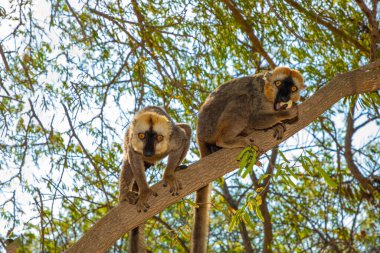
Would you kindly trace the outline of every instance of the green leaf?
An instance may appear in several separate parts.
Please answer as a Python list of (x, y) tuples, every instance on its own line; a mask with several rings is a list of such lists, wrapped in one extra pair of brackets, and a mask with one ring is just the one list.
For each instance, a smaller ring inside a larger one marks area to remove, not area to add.
[(302, 166), (307, 173), (312, 176), (314, 175), (312, 173), (309, 166), (303, 157), (302, 155), (300, 158), (300, 159)]
[[(337, 186), (337, 183), (333, 180), (332, 179), (325, 170), (324, 170), (317, 164), (318, 165), (316, 166), (312, 166), (316, 168), (316, 169), (322, 176), (328, 185), (334, 188), (338, 187)], [(307, 150), (306, 152), (311, 156), (317, 159), (317, 163), (318, 163), (318, 157), (314, 154), (311, 152)], [(314, 165), (313, 164), (310, 158), (305, 156), (304, 158), (310, 165)]]
[(256, 195), (256, 199), (255, 197), (258, 206), (260, 206), (262, 203), (262, 199), (261, 195), (257, 194), (259, 195)]
[(252, 171), (253, 167), (251, 160), (252, 162), (252, 158), (251, 158), (248, 164), (244, 169), (243, 167), (242, 173), (241, 171), (240, 175), (242, 178), (246, 178), (247, 175)]
[(252, 221), (251, 217), (249, 216), (247, 212), (245, 212), (242, 217), (243, 217), (244, 222), (250, 226), (252, 230), (253, 229), (255, 228), (255, 225)]
[(239, 217), (238, 216), (236, 213), (232, 218), (230, 223), (229, 226), (229, 232), (233, 232), (232, 231), (236, 226), (238, 222)]
[(254, 202), (250, 201), (247, 201), (247, 206), (249, 210), (249, 211), (253, 211), (254, 206)]
[(288, 165), (287, 164), (284, 168), (287, 172), (291, 174), (294, 178), (298, 178), (298, 176), (290, 169)]
[(313, 168), (314, 166), (314, 164), (309, 157), (305, 156), (304, 157), (304, 161), (305, 159), (307, 163), (309, 163)]
[(285, 156), (282, 151), (278, 150), (278, 151), (280, 155), (286, 163), (291, 163), (289, 161)]
[(243, 156), (240, 163), (238, 175), (239, 173), (240, 177), (244, 169), (249, 161), (250, 156), (249, 152), (246, 152)]
[(244, 178), (252, 171), (254, 165), (256, 164), (257, 160), (257, 153), (256, 149), (250, 146), (246, 148), (240, 153), (238, 159), (239, 157), (241, 161), (240, 164), (238, 174), (239, 175)]
[(318, 160), (318, 158), (315, 154), (308, 150), (305, 151), (311, 156)]
[(254, 145), (250, 147), (255, 151), (258, 152), (259, 150), (258, 146)]
[(295, 188), (297, 187), (294, 183), (289, 177), (289, 176), (284, 173), (279, 174), (281, 175), (281, 176), (284, 180), (287, 185), (291, 185), (294, 189)]
[(255, 211), (258, 218), (263, 222), (264, 222), (264, 219), (261, 212), (259, 208), (259, 205), (256, 205)]
[(327, 172), (320, 167), (318, 166), (316, 166), (316, 168), (318, 171), (322, 176), (329, 186), (334, 187), (332, 188), (336, 188), (338, 186), (336, 182), (329, 176)]
[(249, 146), (245, 148), (239, 153), (239, 154), (237, 158), (237, 161), (240, 161), (243, 157), (250, 149), (252, 147)]
[(250, 158), (248, 163), (246, 167), (245, 165), (245, 169), (242, 174), (241, 177), (244, 178), (252, 171), (253, 167), (256, 163), (257, 159), (256, 160), (257, 156), (257, 155), (256, 151), (254, 151), (250, 154)]

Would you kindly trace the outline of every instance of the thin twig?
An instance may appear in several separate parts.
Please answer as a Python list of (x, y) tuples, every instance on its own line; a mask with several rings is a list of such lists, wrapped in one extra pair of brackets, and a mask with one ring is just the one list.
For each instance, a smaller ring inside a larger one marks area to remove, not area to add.
[(91, 156), (76, 133), (70, 117), (68, 111), (67, 107), (62, 103), (61, 103), (63, 107), (71, 129), (73, 136), (78, 142), (81, 147), (87, 158), (95, 169), (96, 175), (98, 179), (105, 196), (107, 204), (108, 209), (111, 209), (111, 205), (109, 199), (108, 200), (108, 195), (105, 188), (104, 183), (102, 179), (100, 174), (100, 170), (97, 165), (93, 160)]

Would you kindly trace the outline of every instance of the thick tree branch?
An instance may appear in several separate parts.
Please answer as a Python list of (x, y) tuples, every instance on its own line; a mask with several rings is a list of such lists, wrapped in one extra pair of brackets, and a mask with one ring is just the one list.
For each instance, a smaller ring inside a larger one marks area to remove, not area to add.
[[(135, 206), (125, 203), (120, 204), (114, 208), (100, 220), (76, 243), (66, 252), (105, 252), (118, 239), (130, 230), (136, 227), (163, 210), (172, 204), (177, 202), (187, 195), (205, 186), (211, 182), (236, 169), (239, 164), (236, 158), (241, 149), (223, 149), (206, 157), (191, 165), (186, 169), (177, 173), (178, 179), (182, 181), (183, 188), (178, 196), (170, 196), (168, 189), (163, 187), (162, 181), (151, 187), (158, 193), (158, 197), (150, 199), (149, 203), (151, 207), (146, 213), (138, 213)], [(299, 107), (299, 120), (296, 124), (289, 125), (284, 135), (284, 139), (279, 141), (273, 138), (272, 131), (257, 131), (252, 135), (260, 149), (265, 152), (271, 149), (308, 125), (329, 108), (342, 98), (350, 95), (380, 90), (380, 60), (359, 69), (343, 74), (338, 75), (303, 103)]]

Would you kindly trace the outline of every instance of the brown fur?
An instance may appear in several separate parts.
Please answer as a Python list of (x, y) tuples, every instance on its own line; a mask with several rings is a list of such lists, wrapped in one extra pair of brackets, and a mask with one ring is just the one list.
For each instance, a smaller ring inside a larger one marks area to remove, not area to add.
[[(160, 107), (151, 106), (143, 109), (136, 114), (124, 137), (124, 153), (121, 171), (119, 181), (119, 202), (127, 201), (132, 204), (137, 204), (137, 212), (146, 211), (150, 207), (148, 201), (151, 196), (157, 196), (157, 194), (151, 190), (147, 182), (145, 172), (146, 164), (153, 164), (168, 156), (168, 162), (163, 176), (164, 186), (169, 186), (169, 190), (172, 195), (177, 195), (181, 188), (181, 184), (175, 176), (175, 171), (184, 159), (189, 148), (191, 137), (191, 129), (189, 125), (181, 123), (175, 124), (169, 115)], [(155, 154), (149, 157), (145, 156), (143, 152), (144, 146), (144, 142), (138, 138), (138, 134), (150, 130), (154, 131), (155, 133), (163, 136), (163, 140), (159, 142), (155, 140), (154, 146)], [(143, 230), (143, 226), (132, 230), (130, 234), (130, 252), (145, 252)]]
[[(131, 126), (127, 129), (124, 140), (124, 155), (120, 180), (120, 201), (126, 200), (127, 193), (132, 190), (133, 181), (136, 181), (139, 192), (139, 197), (137, 201), (137, 207), (138, 211), (145, 210), (150, 207), (147, 203), (148, 198), (155, 193), (150, 190), (145, 177), (145, 168), (144, 163), (154, 164), (155, 162), (159, 161), (168, 156), (168, 163), (164, 173), (164, 180), (170, 187), (170, 191), (175, 194), (179, 192), (180, 184), (174, 175), (174, 171), (181, 163), (185, 157), (190, 145), (191, 133), (190, 125), (184, 124), (175, 124), (168, 114), (162, 108), (150, 106), (137, 113), (132, 122)], [(151, 128), (157, 133), (165, 137), (161, 142), (155, 144), (155, 149), (156, 153), (150, 157), (143, 156), (143, 142), (138, 139), (138, 133), (146, 130)]]
[(128, 241), (128, 252), (131, 253), (147, 253), (146, 246), (144, 231), (144, 225), (142, 225), (130, 231)]
[[(285, 67), (278, 67), (272, 71), (251, 76), (234, 79), (221, 85), (213, 92), (209, 96), (199, 111), (197, 131), (197, 141), (200, 151), (202, 157), (206, 156), (211, 153), (209, 146), (215, 145), (221, 148), (231, 148), (244, 147), (253, 143), (248, 135), (255, 130), (259, 130), (273, 128), (277, 138), (281, 138), (285, 128), (281, 126), (283, 121), (297, 118), (298, 114), (297, 106), (294, 106), (299, 99), (299, 92), (305, 88), (302, 76), (298, 71)], [(210, 184), (196, 193), (196, 202), (199, 206), (199, 209), (195, 211), (194, 222), (191, 245), (191, 252), (202, 253), (207, 252), (207, 245), (209, 224), (208, 218)], [(290, 79), (297, 88), (297, 92), (291, 93), (289, 103), (288, 109), (275, 110), (274, 104), (279, 88), (273, 83), (278, 80), (284, 81)]]

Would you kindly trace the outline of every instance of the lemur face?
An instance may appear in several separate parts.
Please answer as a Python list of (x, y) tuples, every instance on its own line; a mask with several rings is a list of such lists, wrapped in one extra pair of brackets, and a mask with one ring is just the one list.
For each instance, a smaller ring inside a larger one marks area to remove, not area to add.
[(289, 109), (293, 106), (293, 103), (299, 101), (300, 97), (300, 91), (306, 87), (303, 82), (303, 78), (301, 74), (297, 70), (293, 70), (287, 67), (278, 67), (272, 71), (274, 72), (270, 72), (265, 75), (265, 82), (264, 93), (266, 97), (269, 101), (273, 102), (273, 109), (276, 111), (282, 110)]
[(159, 155), (163, 153), (168, 150), (171, 128), (169, 121), (163, 116), (150, 112), (144, 112), (135, 116), (133, 124), (134, 124), (132, 135), (132, 146), (136, 152), (140, 153), (146, 157), (151, 157), (155, 155)]

